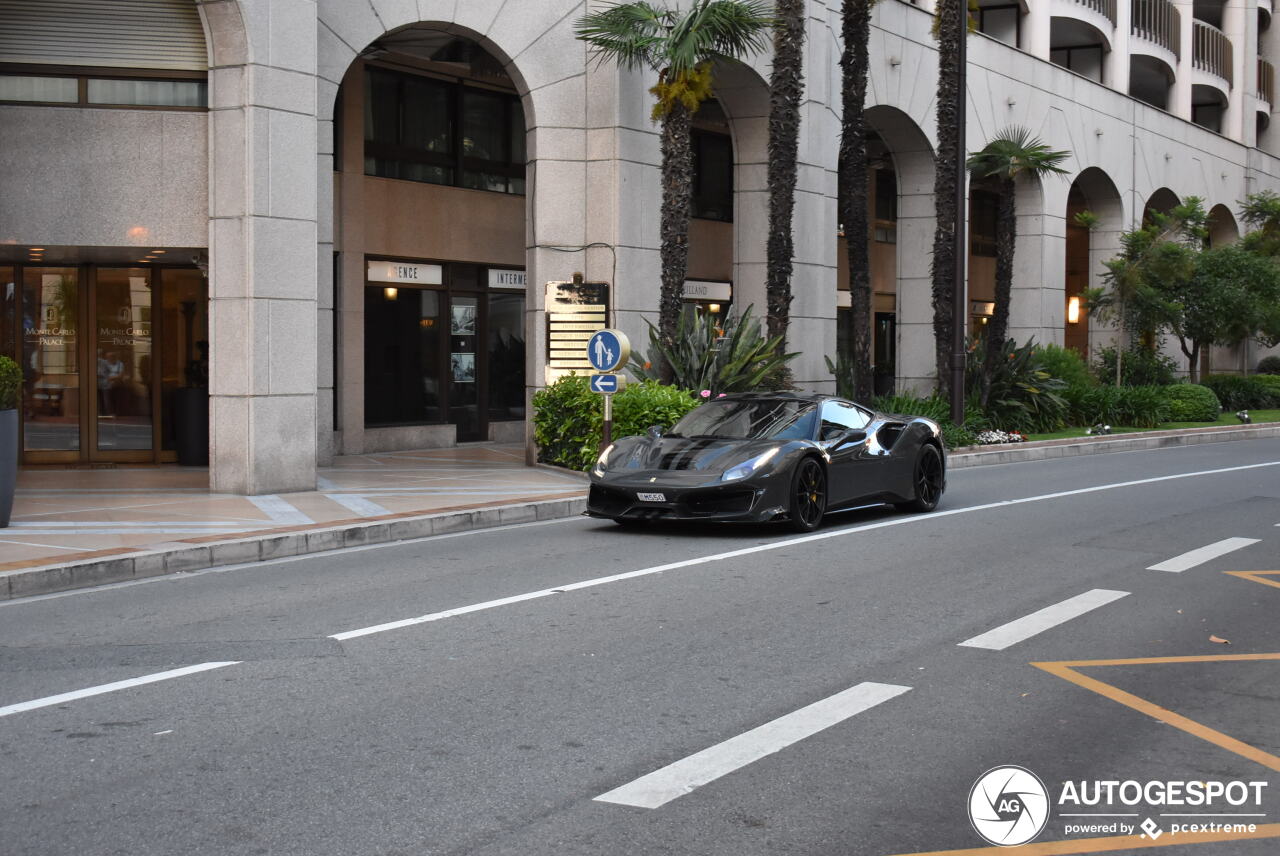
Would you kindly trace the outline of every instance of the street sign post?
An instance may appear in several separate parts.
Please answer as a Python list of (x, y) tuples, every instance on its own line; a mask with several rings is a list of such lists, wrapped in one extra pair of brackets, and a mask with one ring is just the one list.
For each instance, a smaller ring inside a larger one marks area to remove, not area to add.
[(602, 449), (612, 443), (612, 397), (623, 385), (623, 376), (611, 373), (625, 366), (630, 356), (630, 344), (626, 335), (619, 330), (605, 329), (595, 333), (587, 343), (587, 359), (595, 370), (600, 373), (592, 376), (589, 383), (592, 391), (603, 395)]

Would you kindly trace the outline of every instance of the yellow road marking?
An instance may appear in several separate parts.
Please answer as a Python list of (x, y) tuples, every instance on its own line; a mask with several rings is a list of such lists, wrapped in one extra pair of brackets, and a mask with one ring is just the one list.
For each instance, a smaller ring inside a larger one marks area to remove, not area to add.
[(1086, 667), (1180, 663), (1262, 661), (1280, 661), (1280, 653), (1200, 656), (1046, 662), (1030, 663), (1034, 666), (1218, 746), (1276, 771), (1280, 771), (1280, 758), (1111, 685), (1079, 673), (1076, 669)]
[(981, 856), (995, 852), (1007, 853), (1013, 856), (1059, 856), (1197, 844), (1276, 838), (1280, 837), (1280, 823), (1259, 825), (1254, 832), (1232, 833), (1191, 833), (1174, 835), (1167, 833), (1157, 841), (1137, 834), (1133, 835), (1033, 843), (1010, 847), (998, 846), (899, 854), (895, 856)]
[(1280, 571), (1227, 571), (1226, 574), (1254, 581), (1266, 585), (1280, 588), (1280, 580), (1270, 579), (1264, 579), (1261, 577), (1280, 576)]

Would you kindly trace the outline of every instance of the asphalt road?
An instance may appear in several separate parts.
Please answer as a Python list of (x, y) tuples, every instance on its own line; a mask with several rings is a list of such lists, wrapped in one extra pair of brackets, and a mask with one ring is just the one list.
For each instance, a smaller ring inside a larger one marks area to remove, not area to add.
[[(836, 515), (809, 537), (765, 527), (628, 529), (578, 518), (212, 571), (0, 604), (0, 855), (51, 854), (894, 854), (988, 846), (970, 820), (970, 790), (988, 769), (1018, 764), (1042, 780), (1047, 800), (999, 775), (979, 788), (979, 825), (991, 835), (1016, 837), (1048, 815), (1037, 841), (1073, 841), (1052, 853), (1099, 852), (1119, 830), (1069, 830), (1069, 825), (1154, 823), (1157, 846), (1197, 841), (1175, 823), (1255, 823), (1257, 838), (1181, 846), (1175, 853), (1277, 854), (1280, 841), (1280, 440), (1260, 440), (956, 470), (938, 513), (914, 516), (874, 508)], [(1212, 804), (1064, 804), (1066, 782), (1087, 795), (1098, 781), (1223, 783)]]

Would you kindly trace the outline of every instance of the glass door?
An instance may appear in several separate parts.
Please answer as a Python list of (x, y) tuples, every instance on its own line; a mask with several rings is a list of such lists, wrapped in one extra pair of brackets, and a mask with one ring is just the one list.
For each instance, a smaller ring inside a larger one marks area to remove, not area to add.
[(487, 427), (480, 408), (478, 374), (481, 367), (477, 365), (480, 319), (480, 302), (477, 295), (450, 294), (450, 364), (449, 410), (451, 420), (456, 426), (456, 436), (459, 443), (486, 439), (484, 432)]
[(91, 333), (95, 393), (90, 400), (92, 442), (89, 460), (151, 461), (155, 447), (156, 371), (153, 349), (153, 293), (152, 270), (143, 268), (99, 268), (95, 270), (91, 310), (94, 323)]
[(24, 457), (28, 462), (45, 463), (75, 462), (79, 460), (84, 430), (80, 346), (81, 312), (79, 269), (74, 267), (25, 267), (22, 272), (21, 331), (22, 364), (24, 375), (22, 424)]

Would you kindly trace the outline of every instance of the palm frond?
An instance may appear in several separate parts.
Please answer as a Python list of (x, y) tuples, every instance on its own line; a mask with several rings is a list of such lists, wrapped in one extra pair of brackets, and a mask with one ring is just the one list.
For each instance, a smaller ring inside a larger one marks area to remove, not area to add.
[(702, 62), (719, 57), (738, 59), (746, 55), (764, 51), (769, 43), (769, 31), (773, 24), (772, 5), (765, 0), (698, 0), (688, 12), (673, 23), (669, 36), (666, 65), (673, 74), (688, 72)]
[(617, 3), (583, 16), (575, 24), (575, 36), (589, 45), (593, 53), (602, 60), (608, 59), (629, 70), (640, 68), (661, 70), (665, 43), (672, 24), (672, 13), (640, 0), (636, 2)]
[(1069, 151), (1053, 150), (1039, 139), (1032, 136), (1031, 131), (1024, 126), (1011, 126), (1003, 130), (980, 151), (972, 153), (965, 163), (970, 172), (983, 177), (1013, 178), (1021, 172), (1037, 177), (1048, 174), (1065, 174), (1069, 172), (1060, 165), (1072, 155)]

